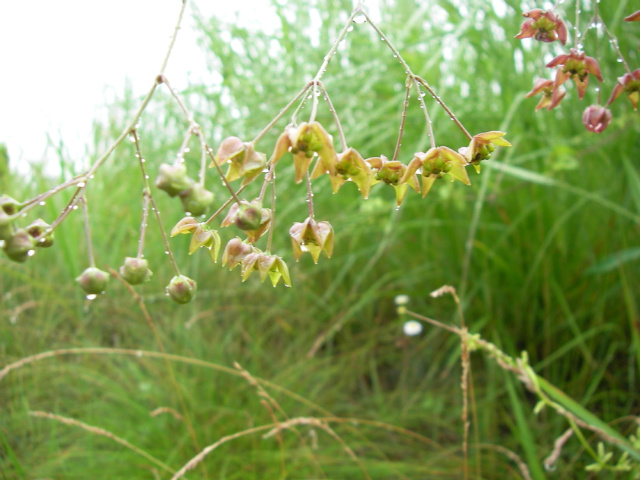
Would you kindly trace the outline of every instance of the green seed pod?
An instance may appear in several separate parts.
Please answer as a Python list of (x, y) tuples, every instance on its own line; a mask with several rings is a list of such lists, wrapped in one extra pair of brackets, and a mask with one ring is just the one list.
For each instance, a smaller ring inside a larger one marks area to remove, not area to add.
[(13, 215), (19, 211), (20, 211), (20, 202), (7, 195), (0, 195), (0, 209), (7, 215)]
[(152, 276), (152, 272), (148, 266), (148, 260), (139, 258), (126, 257), (123, 265), (119, 269), (120, 275), (131, 285), (137, 285), (148, 282)]
[(197, 285), (195, 281), (190, 278), (183, 275), (177, 275), (179, 276), (174, 276), (166, 288), (167, 295), (175, 302), (181, 304), (186, 304), (192, 300), (197, 290)]
[(34, 254), (35, 243), (33, 239), (25, 229), (16, 229), (13, 233), (5, 242), (3, 249), (8, 257), (15, 262), (25, 262), (28, 258)]
[(186, 167), (183, 163), (176, 165), (172, 165), (164, 163), (160, 166), (158, 175), (155, 182), (156, 187), (166, 192), (169, 196), (174, 197), (181, 194), (191, 188), (194, 183), (192, 179), (188, 177)]
[(242, 203), (239, 207), (237, 215), (235, 219), (235, 224), (239, 229), (247, 231), (248, 230), (257, 230), (262, 223), (262, 206), (258, 203), (246, 204), (248, 203)]
[(195, 216), (199, 216), (205, 214), (214, 200), (214, 194), (206, 189), (199, 183), (194, 183), (187, 191), (183, 192), (180, 196), (184, 211), (188, 214)]
[(44, 236), (41, 235), (51, 226), (41, 219), (37, 219), (29, 225), (26, 229), (29, 234), (35, 239), (41, 237), (36, 241), (35, 246), (43, 248), (47, 248), (52, 246), (54, 241), (54, 232), (51, 232)]
[(106, 289), (109, 279), (109, 274), (95, 267), (88, 267), (76, 279), (82, 289), (89, 295), (95, 295), (103, 293)]

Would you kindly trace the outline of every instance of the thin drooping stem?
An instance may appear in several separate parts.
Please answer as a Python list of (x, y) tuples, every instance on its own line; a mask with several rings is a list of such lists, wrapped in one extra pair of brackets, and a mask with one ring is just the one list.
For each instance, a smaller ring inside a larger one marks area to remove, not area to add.
[(227, 189), (230, 193), (232, 200), (239, 204), (241, 200), (237, 196), (233, 188), (228, 181), (220, 166), (216, 160), (214, 156), (211, 148), (205, 143), (206, 152), (212, 161), (212, 165), (214, 165), (223, 183)]
[(82, 204), (83, 215), (84, 221), (84, 226), (89, 264), (90, 267), (95, 268), (95, 261), (93, 251), (90, 229), (90, 225), (88, 211), (87, 203), (85, 197), (81, 196), (77, 201)]
[(307, 170), (306, 175), (307, 195), (307, 199), (309, 218), (313, 219), (314, 218), (314, 214), (313, 195), (311, 182), (309, 174)]
[(416, 77), (416, 79), (432, 96), (445, 111), (453, 121), (455, 124), (463, 133), (467, 138), (467, 139), (471, 141), (473, 137), (462, 124), (448, 107), (443, 101), (429, 85), (426, 80), (420, 77)]
[(145, 160), (142, 156), (137, 130), (130, 131), (134, 141), (135, 153), (138, 160), (141, 171), (144, 186), (143, 191), (143, 199), (142, 218), (138, 245), (137, 258), (140, 259), (143, 257), (143, 251), (147, 225), (148, 221), (148, 214), (151, 195), (151, 191), (146, 170), (144, 166)]
[(313, 83), (314, 82), (308, 82), (302, 89), (284, 108), (280, 110), (280, 111), (263, 129), (252, 141), (251, 143), (256, 144), (284, 115), (303, 95), (305, 95)]
[(324, 99), (326, 101), (332, 115), (336, 124), (337, 129), (339, 134), (341, 145), (343, 151), (347, 149), (347, 144), (344, 132), (342, 128), (341, 123), (327, 91), (323, 83), (319, 81), (319, 85), (323, 93)]
[(160, 213), (154, 200), (152, 196), (150, 196), (149, 199), (157, 221), (165, 249), (165, 253), (168, 255), (176, 276), (179, 276), (180, 274), (179, 268), (176, 262), (173, 254), (165, 231), (160, 217)]
[(317, 111), (318, 99), (319, 93), (318, 91), (319, 83), (327, 68), (329, 63), (335, 54), (340, 43), (345, 38), (354, 19), (358, 14), (363, 13), (361, 2), (352, 12), (335, 41), (332, 45), (329, 51), (325, 56), (321, 65), (312, 82), (313, 88), (313, 97), (312, 110), (309, 122), (314, 122)]
[[(74, 193), (69, 203), (70, 206), (75, 205), (76, 200), (85, 190), (88, 182), (93, 179), (95, 173), (105, 162), (115, 150), (136, 126), (142, 114), (151, 100), (156, 89), (164, 75), (166, 67), (177, 38), (177, 34), (180, 28), (184, 12), (187, 4), (187, 0), (182, 0), (182, 4), (174, 30), (173, 34), (160, 69), (159, 73), (155, 76), (153, 84), (129, 123), (118, 137), (112, 144), (93, 164), (86, 172), (78, 177), (77, 185), (82, 184)], [(48, 197), (60, 191), (57, 187), (42, 195), (38, 201), (30, 204), (23, 209), (20, 213), (26, 213)], [(59, 225), (66, 215), (64, 211), (41, 236), (42, 237), (50, 234)]]
[(408, 84), (409, 78), (405, 84), (405, 99), (404, 97), (403, 107), (399, 129), (398, 137), (396, 145), (392, 159), (392, 161), (396, 161), (398, 157), (401, 145), (405, 123), (408, 106), (410, 95), (410, 90), (411, 86)]
[(611, 44), (615, 51), (618, 58), (623, 65), (627, 73), (630, 74), (632, 73), (631, 69), (628, 64), (619, 47), (617, 38), (609, 31), (601, 18), (600, 23)]
[(269, 230), (267, 240), (266, 252), (270, 252), (271, 250), (273, 235), (275, 224), (276, 203), (275, 176), (275, 166), (272, 166), (268, 174), (269, 182), (271, 185), (271, 218), (269, 226)]

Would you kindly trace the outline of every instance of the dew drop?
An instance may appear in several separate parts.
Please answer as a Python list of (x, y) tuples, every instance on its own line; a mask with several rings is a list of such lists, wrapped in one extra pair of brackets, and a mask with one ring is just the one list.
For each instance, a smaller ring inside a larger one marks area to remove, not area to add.
[(84, 188), (86, 185), (86, 183), (84, 182), (80, 182), (76, 185), (80, 188)]
[(97, 294), (90, 294), (86, 296), (86, 299), (90, 301), (95, 299), (97, 296)]
[(39, 205), (43, 206), (47, 203), (45, 201), (41, 201), (40, 203), (39, 201)]
[(74, 205), (72, 208), (73, 210), (77, 210), (79, 208), (78, 205)]
[(170, 251), (166, 250), (163, 252), (167, 255), (170, 253), (168, 252)]
[(28, 250), (27, 252), (27, 256), (31, 257), (32, 256), (35, 254), (35, 250), (31, 249), (33, 250)]

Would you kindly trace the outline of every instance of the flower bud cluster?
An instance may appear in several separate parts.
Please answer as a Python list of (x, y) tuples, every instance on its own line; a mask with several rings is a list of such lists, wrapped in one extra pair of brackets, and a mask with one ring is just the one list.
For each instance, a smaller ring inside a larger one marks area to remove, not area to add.
[[(589, 84), (590, 76), (595, 77), (600, 83), (604, 80), (598, 61), (594, 58), (586, 55), (582, 50), (582, 37), (575, 39), (576, 47), (570, 49), (568, 53), (558, 55), (545, 65), (549, 68), (557, 68), (554, 80), (540, 78), (536, 79), (532, 90), (524, 96), (528, 98), (540, 94), (543, 96), (534, 110), (544, 109), (551, 110), (558, 106), (567, 93), (563, 86), (569, 79), (575, 83), (579, 99), (583, 99)], [(631, 71), (618, 50), (617, 54), (627, 70), (626, 74), (619, 78), (605, 106), (600, 106), (600, 92), (598, 88), (598, 104), (594, 104), (586, 108), (582, 117), (585, 128), (591, 132), (602, 133), (612, 121), (612, 114), (607, 108), (620, 94), (626, 93), (636, 111), (640, 93), (640, 69)], [(549, 43), (557, 41), (565, 46), (567, 39), (567, 30), (561, 17), (553, 11), (544, 11), (539, 8), (522, 13), (526, 20), (522, 23), (520, 32), (514, 37), (518, 39), (531, 38), (539, 41)], [(596, 14), (591, 18), (588, 27), (604, 28), (602, 19)], [(640, 10), (624, 18), (625, 21), (640, 21)], [(615, 44), (609, 32), (605, 30)]]

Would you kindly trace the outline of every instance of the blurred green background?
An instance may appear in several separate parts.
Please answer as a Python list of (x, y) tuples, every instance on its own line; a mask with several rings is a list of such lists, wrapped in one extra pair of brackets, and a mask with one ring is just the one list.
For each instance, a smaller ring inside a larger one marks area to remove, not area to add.
[[(366, 201), (350, 183), (333, 196), (327, 177), (314, 182), (316, 219), (331, 221), (336, 234), (334, 255), (315, 266), (309, 257), (294, 263), (287, 232), (292, 222), (306, 219), (305, 188), (294, 183), (288, 158), (279, 163), (274, 251), (288, 262), (294, 286), (273, 288), (214, 265), (204, 251), (188, 256), (186, 235), (170, 240), (182, 272), (198, 281), (199, 291), (194, 302), (182, 307), (169, 302), (163, 290), (173, 274), (155, 223), (151, 220), (145, 252), (155, 276), (138, 289), (166, 351), (184, 359), (168, 362), (131, 352), (160, 348), (135, 298), (114, 279), (106, 294), (89, 303), (73, 280), (87, 265), (81, 215), (71, 215), (56, 233), (56, 246), (19, 265), (0, 257), (0, 363), (4, 365), (43, 351), (81, 347), (132, 349), (63, 355), (16, 369), (0, 381), (0, 471), (5, 479), (171, 478), (167, 470), (109, 439), (57, 421), (29, 416), (28, 411), (48, 411), (109, 430), (176, 471), (202, 448), (227, 435), (274, 422), (254, 385), (232, 371), (235, 361), (254, 376), (272, 382), (263, 386), (278, 406), (277, 417), (337, 417), (328, 424), (358, 458), (357, 463), (326, 430), (302, 426), (265, 440), (259, 432), (224, 444), (185, 478), (256, 479), (367, 478), (384, 479), (463, 478), (459, 338), (427, 325), (420, 336), (405, 337), (393, 301), (396, 294), (410, 295), (409, 309), (448, 323), (460, 323), (452, 298), (432, 299), (428, 293), (447, 283), (457, 288), (468, 328), (515, 356), (527, 350), (534, 370), (626, 435), (632, 434), (639, 405), (640, 144), (638, 115), (623, 95), (611, 107), (614, 121), (600, 136), (584, 130), (581, 111), (597, 100), (594, 80), (583, 102), (569, 83), (567, 98), (553, 111), (532, 112), (538, 100), (524, 98), (538, 76), (554, 74), (543, 65), (561, 50), (559, 45), (513, 40), (522, 20), (519, 2), (438, 1), (384, 0), (380, 26), (414, 70), (434, 87), (472, 134), (502, 129), (513, 147), (499, 150), (470, 186), (438, 182), (426, 199), (410, 191), (401, 209), (396, 209), (393, 189), (378, 184)], [(198, 15), (201, 45), (217, 81), (193, 86), (180, 93), (213, 146), (231, 134), (250, 141), (313, 76), (350, 13), (351, 1), (273, 2), (282, 27), (274, 36)], [(523, 478), (505, 448), (522, 458), (533, 478), (595, 478), (582, 469), (592, 461), (575, 438), (568, 440), (554, 473), (540, 466), (569, 423), (549, 411), (533, 415), (536, 399), (491, 360), (472, 354), (474, 408), (470, 451), (471, 478)], [(355, 24), (323, 78), (350, 144), (365, 157), (393, 155), (404, 97), (404, 70), (367, 23)], [(137, 251), (142, 183), (132, 144), (127, 141), (117, 148), (87, 190), (97, 265), (116, 267)], [(149, 173), (154, 177), (161, 162), (172, 162), (189, 125), (166, 90), (159, 89), (144, 114), (140, 134)], [(142, 102), (125, 91), (105, 123), (96, 123), (90, 149), (98, 158), (119, 134)], [(620, 21), (633, 10), (626, 1), (601, 13), (633, 70), (639, 63), (639, 25)], [(61, 178), (1, 176), (3, 193), (24, 200), (71, 176), (76, 166), (61, 153)], [(400, 157), (405, 163), (429, 146), (422, 112), (412, 92)], [(434, 101), (427, 102), (438, 144), (457, 149), (467, 141)], [(623, 68), (601, 36), (598, 57), (605, 79), (601, 94), (605, 102)], [(179, 202), (154, 189), (166, 230), (183, 217)], [(51, 222), (70, 196), (64, 191), (35, 213)], [(257, 146), (268, 154), (288, 120), (286, 116)], [(317, 118), (338, 139), (329, 110), (322, 104)], [(200, 151), (194, 138), (187, 161), (195, 178)], [(221, 202), (226, 193), (210, 169), (207, 180)], [(596, 49), (595, 29), (583, 41), (588, 54)], [(181, 414), (149, 414), (162, 406)], [(606, 471), (597, 478), (632, 478)], [(221, 229), (224, 240), (236, 235), (231, 229)], [(245, 198), (253, 198), (259, 187), (251, 186)]]

